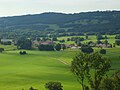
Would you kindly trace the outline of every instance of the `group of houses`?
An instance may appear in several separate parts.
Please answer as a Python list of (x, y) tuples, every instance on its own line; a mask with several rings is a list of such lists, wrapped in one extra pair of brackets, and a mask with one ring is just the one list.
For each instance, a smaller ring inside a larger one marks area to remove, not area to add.
[[(54, 45), (55, 43), (55, 42), (51, 40), (41, 41), (33, 40), (32, 43), (34, 47), (38, 46), (42, 44), (43, 45)], [(11, 44), (16, 44), (18, 42), (16, 40), (10, 39), (1, 39), (1, 43), (4, 43), (11, 42)], [(111, 48), (111, 44), (106, 44), (108, 45), (104, 44), (96, 44), (92, 45), (89, 46), (99, 47), (106, 48)], [(70, 45), (66, 44), (66, 46), (65, 44), (66, 48), (76, 49), (80, 49), (81, 47), (82, 46), (78, 46), (75, 44), (68, 44)]]

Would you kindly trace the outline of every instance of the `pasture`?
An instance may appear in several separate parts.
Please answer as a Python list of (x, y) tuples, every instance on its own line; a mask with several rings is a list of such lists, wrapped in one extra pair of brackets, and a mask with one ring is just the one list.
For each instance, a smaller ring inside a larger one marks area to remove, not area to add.
[[(73, 44), (75, 42), (73, 41), (67, 41), (66, 42), (67, 38), (76, 37), (82, 37), (86, 40), (82, 41), (85, 43), (91, 41), (96, 42), (97, 40), (95, 35), (88, 35), (88, 39), (85, 39), (85, 36), (69, 36), (59, 37), (58, 40), (63, 40), (64, 39), (65, 40), (64, 44)], [(116, 43), (115, 42), (115, 35), (107, 35), (108, 39), (107, 39), (110, 44)], [(100, 40), (102, 41), (106, 40), (104, 39)], [(104, 34), (103, 37), (105, 36)]]
[[(17, 50), (15, 51), (5, 51), (2, 53), (0, 53), (0, 90), (21, 90), (23, 87), (25, 90), (29, 90), (27, 89), (32, 86), (40, 90), (45, 90), (44, 85), (46, 82), (51, 81), (60, 81), (64, 87), (62, 88), (65, 90), (80, 90), (81, 88), (81, 87), (74, 76), (70, 71), (70, 63), (72, 59), (79, 50), (68, 50), (57, 52), (59, 51), (27, 51), (28, 54), (26, 55), (19, 55), (19, 51)], [(112, 61), (112, 68), (117, 69), (119, 69), (120, 63), (120, 57), (119, 59), (120, 51), (120, 47), (115, 47), (117, 48), (107, 49), (107, 53), (105, 56), (109, 57)], [(113, 71), (112, 69), (110, 73), (114, 72)], [(96, 50), (98, 50), (97, 48)]]
[[(70, 60), (71, 60), (71, 58), (76, 52), (77, 51), (67, 52), (69, 51), (61, 52), (56, 52), (32, 51), (27, 51), (28, 55), (24, 55), (22, 56), (18, 54), (20, 52), (18, 51), (6, 51), (2, 53), (0, 53), (0, 90), (22, 90), (23, 87), (25, 90), (29, 90), (27, 89), (32, 86), (41, 90), (45, 90), (44, 85), (46, 82), (51, 81), (60, 81), (63, 85), (65, 90), (79, 90), (80, 88), (79, 84), (76, 80), (76, 79), (72, 74), (70, 71), (69, 65), (64, 64), (63, 62), (59, 60), (59, 57), (62, 57), (62, 55), (64, 55), (63, 58), (61, 59)], [(66, 52), (66, 57), (65, 55)], [(71, 57), (69, 57), (70, 55)]]
[[(27, 55), (20, 55), (18, 49), (17, 51), (15, 46), (9, 46), (0, 45), (0, 47), (4, 48), (6, 50), (2, 53), (0, 53), (0, 90), (20, 90), (25, 89), (23, 90), (28, 90), (31, 86), (38, 89), (39, 90), (46, 90), (44, 86), (45, 84), (46, 83), (50, 81), (58, 81), (62, 83), (63, 87), (64, 90), (81, 90), (81, 86), (77, 81), (73, 74), (72, 74), (70, 70), (70, 66), (72, 59), (80, 50), (68, 49), (67, 49), (63, 51), (44, 51), (30, 50), (32, 51), (27, 50)], [(107, 54), (103, 56), (110, 58), (112, 62), (111, 65), (112, 65), (111, 69), (115, 69), (109, 72), (109, 76), (110, 75), (116, 70), (120, 69), (120, 46), (116, 46), (115, 48), (107, 48)], [(108, 40), (111, 44), (114, 43), (115, 39), (114, 40), (114, 35), (110, 35), (109, 37), (108, 35)], [(89, 36), (89, 39), (84, 41), (85, 42), (92, 41), (96, 41), (96, 40), (95, 36)], [(60, 37), (59, 40), (65, 39), (65, 40), (69, 37)], [(69, 42), (65, 42), (65, 44), (70, 44), (75, 42), (70, 41)], [(95, 51), (99, 51), (99, 48), (95, 48), (94, 47)]]

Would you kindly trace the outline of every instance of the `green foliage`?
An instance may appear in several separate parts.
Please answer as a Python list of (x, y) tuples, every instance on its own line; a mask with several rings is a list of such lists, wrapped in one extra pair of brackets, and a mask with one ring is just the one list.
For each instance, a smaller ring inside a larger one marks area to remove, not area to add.
[(76, 55), (76, 57), (74, 57), (72, 62), (71, 65), (71, 70), (76, 77), (79, 82), (82, 86), (82, 89), (85, 90), (86, 84), (85, 86), (85, 82), (84, 84), (85, 77), (89, 71), (88, 62), (88, 55), (83, 53), (78, 53), (80, 54)]
[(65, 44), (61, 44), (61, 49), (64, 49), (62, 50), (66, 49), (66, 45)]
[(78, 41), (84, 41), (84, 38), (82, 37), (73, 37), (72, 36), (71, 41), (75, 41), (76, 44)]
[(4, 48), (0, 48), (0, 49), (1, 54), (4, 50)]
[(98, 39), (96, 40), (100, 40), (103, 39), (102, 35), (100, 34), (101, 33), (97, 34), (96, 38)]
[(21, 38), (17, 41), (17, 48), (20, 49), (25, 49), (29, 50), (32, 49), (32, 41), (29, 39), (27, 39), (23, 37)]
[(38, 43), (40, 41), (42, 40), (39, 38), (37, 38)]
[(20, 51), (19, 54), (22, 55), (28, 54), (25, 52), (27, 51)]
[(97, 41), (96, 43), (98, 44), (102, 44), (102, 41), (98, 40)]
[(38, 49), (41, 51), (54, 51), (54, 46), (52, 45), (47, 44), (49, 45), (44, 45), (42, 44), (38, 46)]
[(104, 39), (108, 39), (107, 35), (105, 35)]
[(45, 84), (45, 88), (49, 90), (63, 90), (62, 87), (63, 87), (61, 83), (59, 82), (49, 82)]
[(68, 38), (67, 37), (67, 41), (70, 41), (72, 39)]
[(107, 46), (109, 44), (108, 41), (109, 40), (105, 40), (103, 43)]
[(116, 71), (111, 77), (106, 76), (108, 77), (104, 78), (103, 82), (102, 80), (101, 90), (120, 90), (120, 70)]
[[(110, 64), (110, 60), (107, 58), (102, 57), (98, 52), (94, 52), (96, 53), (88, 54), (81, 54), (81, 53), (76, 56), (73, 60), (71, 65), (72, 71), (75, 75), (80, 83), (82, 85), (83, 89), (84, 90), (84, 89), (86, 85), (84, 84), (84, 80), (86, 77), (92, 89), (97, 90), (101, 89), (100, 88), (101, 81), (106, 73), (108, 72), (111, 66)], [(90, 72), (93, 71), (93, 73)]]
[(120, 39), (116, 40), (115, 41), (116, 45), (118, 45), (119, 47), (120, 43)]
[(57, 37), (53, 37), (52, 40), (54, 41), (58, 41)]
[(106, 34), (104, 33), (113, 34), (119, 34), (120, 32), (120, 24), (119, 26), (120, 18), (120, 11), (106, 11), (102, 12), (96, 11), (98, 12), (91, 12), (72, 14), (54, 13), (46, 13), (33, 15), (29, 15), (10, 17), (1, 17), (0, 20), (0, 31), (1, 31), (0, 35), (1, 37), (12, 38), (22, 36), (31, 37), (47, 36), (48, 34), (60, 36), (67, 36), (84, 35), (84, 33), (88, 33), (86, 34), (91, 35), (98, 33)]
[(101, 90), (114, 90), (115, 86), (114, 88), (114, 82), (112, 78), (110, 78), (106, 77), (106, 79), (105, 77), (101, 85)]
[(115, 36), (115, 39), (120, 39), (120, 34), (119, 34)]
[(39, 90), (32, 87), (30, 87), (29, 90)]
[(85, 53), (89, 54), (95, 51), (91, 48), (93, 47), (87, 46), (82, 46), (81, 49), (82, 52)]
[(64, 43), (65, 42), (64, 38), (63, 40), (59, 40), (60, 43)]
[(106, 54), (106, 50), (104, 49), (102, 49), (98, 52), (101, 54)]
[(61, 43), (60, 45), (59, 43), (55, 45), (55, 49), (58, 51), (60, 51), (62, 47), (61, 48)]
[(93, 74), (89, 73), (87, 77), (90, 85), (92, 89), (93, 88), (95, 90), (99, 90), (101, 82), (101, 81), (106, 73), (108, 72), (111, 66), (111, 63), (109, 59), (101, 56), (98, 52), (96, 52), (91, 54), (90, 53), (89, 59), (90, 63), (90, 67), (93, 71)]

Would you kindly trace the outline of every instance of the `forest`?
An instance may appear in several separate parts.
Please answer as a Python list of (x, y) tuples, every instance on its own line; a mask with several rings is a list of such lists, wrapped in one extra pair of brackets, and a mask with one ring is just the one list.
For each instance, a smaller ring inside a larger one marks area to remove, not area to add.
[[(69, 36), (82, 35), (85, 33), (90, 34), (88, 35), (93, 35), (99, 32), (99, 33), (104, 34), (119, 34), (120, 32), (120, 11), (96, 11), (94, 12), (84, 12), (71, 14), (57, 13), (51, 12), (39, 14), (27, 15), (20, 16), (2, 17), (0, 19), (0, 37), (10, 38), (22, 36), (31, 37), (36, 37), (45, 36), (45, 37), (49, 35), (54, 36)], [(9, 32), (9, 36), (8, 34)]]

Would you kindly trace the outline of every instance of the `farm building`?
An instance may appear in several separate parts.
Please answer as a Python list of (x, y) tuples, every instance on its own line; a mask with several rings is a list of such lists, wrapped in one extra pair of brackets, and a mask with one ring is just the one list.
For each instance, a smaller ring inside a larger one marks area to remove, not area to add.
[(49, 40), (45, 41), (41, 41), (39, 42), (36, 40), (32, 42), (33, 44), (33, 45), (37, 46), (42, 44), (43, 45), (54, 45), (56, 43), (54, 42)]

